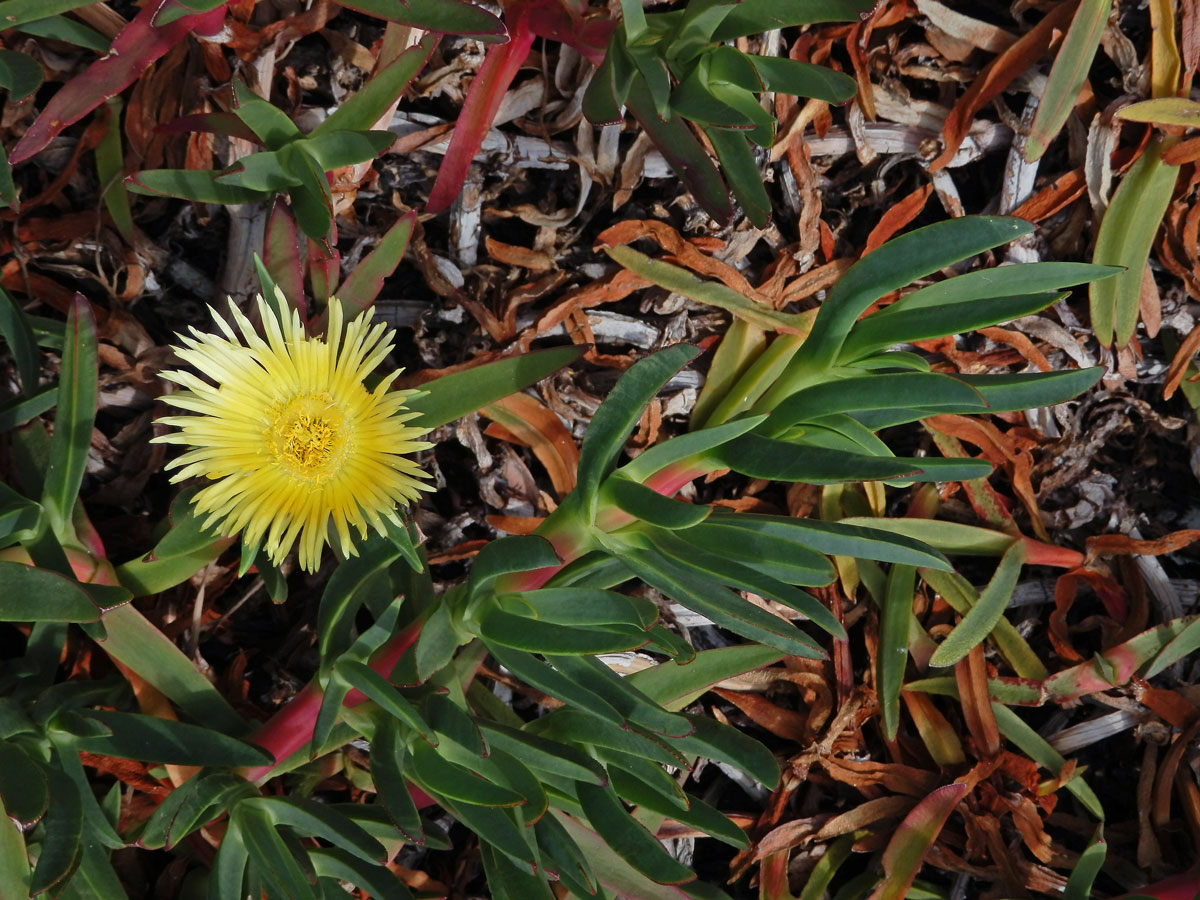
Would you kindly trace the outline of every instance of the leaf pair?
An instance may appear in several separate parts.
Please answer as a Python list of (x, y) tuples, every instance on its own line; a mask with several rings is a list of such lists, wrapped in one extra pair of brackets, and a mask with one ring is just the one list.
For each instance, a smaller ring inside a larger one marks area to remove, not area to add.
[(156, 169), (137, 172), (128, 179), (128, 188), (136, 193), (182, 197), (191, 201), (229, 205), (259, 201), (281, 192), (288, 194), (296, 220), (305, 233), (318, 241), (327, 237), (332, 227), (333, 203), (326, 172), (371, 160), (390, 147), (396, 137), (389, 132), (370, 130), (425, 63), (436, 42), (434, 35), (426, 35), (422, 42), (401, 54), (398, 58), (375, 74), (369, 83), (308, 135), (303, 135), (286, 114), (258, 96), (238, 80), (233, 84), (237, 106), (233, 112), (190, 117), (175, 127), (224, 134), (252, 140), (266, 148), (221, 171)]
[[(770, 205), (750, 142), (766, 147), (774, 140), (775, 118), (760, 105), (759, 95), (765, 91), (782, 92), (839, 103), (852, 97), (856, 87), (853, 79), (833, 71), (795, 60), (747, 55), (723, 42), (778, 27), (822, 20), (854, 20), (863, 9), (852, 3), (736, 3), (722, 0), (689, 3), (683, 10), (646, 15), (637, 4), (623, 3), (624, 25), (613, 32), (605, 55), (584, 96), (583, 111), (590, 120), (599, 124), (618, 122), (626, 105), (706, 211), (721, 222), (733, 216), (725, 180), (752, 223), (764, 228), (770, 219)], [(724, 178), (687, 124), (690, 120), (703, 131), (721, 163)]]
[[(349, 880), (378, 897), (390, 900), (411, 900), (411, 895), (401, 881), (382, 865), (390, 855), (376, 835), (395, 833), (382, 811), (359, 805), (337, 808), (312, 801), (278, 797), (241, 799), (231, 810), (227, 829), (213, 866), (208, 895), (213, 900), (250, 895), (293, 900), (316, 900), (327, 895), (320, 883), (323, 879)], [(309, 838), (319, 838), (333, 847), (315, 847)]]

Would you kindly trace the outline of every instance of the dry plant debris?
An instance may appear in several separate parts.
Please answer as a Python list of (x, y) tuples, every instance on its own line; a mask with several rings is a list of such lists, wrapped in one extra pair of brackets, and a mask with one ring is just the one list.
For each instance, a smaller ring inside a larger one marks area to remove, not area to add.
[[(32, 374), (11, 349), (1, 359), (6, 430), (46, 413), (19, 391), (60, 376), (64, 318), (95, 321), (98, 400), (80, 492), (104, 560), (139, 561), (154, 544), (172, 501), (163, 444), (154, 442), (175, 332), (208, 325), (207, 304), (247, 303), (260, 289), (253, 253), (280, 247), (271, 274), (294, 298), (340, 280), (342, 302), (400, 330), (394, 357), (406, 389), (540, 347), (579, 345), (579, 360), (539, 383), (437, 427), (422, 458), (437, 490), (412, 510), (438, 589), (460, 583), (477, 553), (500, 535), (530, 535), (577, 486), (581, 441), (619, 376), (652, 351), (686, 342), (708, 351), (652, 397), (624, 449), (633, 459), (714, 412), (702, 393), (717, 347), (741, 342), (740, 360), (752, 360), (774, 334), (801, 342), (830, 291), (853, 264), (914, 227), (971, 214), (1013, 215), (1039, 228), (988, 254), (985, 264), (1096, 260), (1101, 223), (1111, 221), (1121, 253), (1141, 239), (1132, 297), (1099, 329), (1082, 288), (1044, 310), (954, 336), (911, 341), (937, 372), (962, 376), (1106, 367), (1104, 378), (1078, 400), (1035, 411), (930, 415), (887, 436), (905, 455), (988, 461), (991, 477), (885, 489), (879, 482), (818, 486), (719, 473), (685, 484), (681, 498), (731, 513), (860, 520), (889, 517), (972, 526), (1024, 549), (1003, 625), (942, 674), (927, 669), (938, 643), (980, 599), (995, 567), (964, 558), (959, 574), (913, 573), (909, 677), (889, 714), (879, 694), (883, 569), (838, 555), (834, 583), (810, 591), (847, 631), (823, 661), (795, 656), (718, 682), (686, 708), (762, 739), (784, 766), (775, 790), (715, 761), (678, 774), (750, 835), (749, 847), (736, 853), (669, 817), (657, 827), (676, 857), (736, 897), (1084, 897), (1068, 882), (1097, 855), (1095, 804), (1103, 807), (1106, 853), (1093, 896), (1112, 897), (1188, 868), (1200, 854), (1200, 693), (1190, 620), (1198, 598), (1200, 341), (1200, 154), (1185, 110), (1120, 116), (1131, 101), (1186, 96), (1200, 59), (1200, 8), (1195, 3), (1020, 0), (1010, 7), (882, 0), (859, 21), (779, 29), (733, 40), (740, 51), (829, 66), (854, 78), (857, 94), (845, 105), (767, 93), (779, 132), (757, 160), (774, 215), (762, 228), (740, 215), (717, 225), (633, 120), (595, 126), (583, 114), (583, 94), (596, 69), (575, 45), (531, 37), (466, 169), (461, 192), (436, 216), (424, 211), (489, 45), (470, 36), (433, 39), (332, 2), (243, 1), (154, 30), (146, 8), (107, 2), (74, 8), (69, 21), (97, 34), (158, 41), (139, 72), (111, 73), (112, 98), (20, 157), (52, 95), (98, 57), (95, 51), (39, 30), (0, 30), (4, 48), (36, 62), (45, 84), (22, 97), (11, 84), (0, 127), (20, 201), (0, 212), (0, 285), (16, 300), (48, 355)], [(240, 716), (259, 722), (291, 700), (319, 667), (318, 599), (332, 569), (253, 571), (226, 542), (188, 579), (137, 601), (141, 616), (184, 649)], [(418, 75), (367, 133), (391, 132), (385, 153), (332, 167), (326, 186), (334, 232), (314, 242), (282, 201), (193, 202), (126, 191), (124, 176), (164, 169), (225, 170), (261, 148), (230, 124), (234, 80), (310, 134), (409, 52), (425, 56)], [(83, 750), (80, 771), (111, 798), (119, 834), (145, 822), (192, 771)], [(485, 893), (478, 843), (444, 815), (450, 847), (404, 849), (388, 866), (415, 896), (467, 898)], [(218, 822), (169, 854), (117, 850), (112, 867), (129, 897), (184, 897), (228, 826)], [(368, 752), (353, 744), (296, 770), (303, 791), (329, 802), (364, 803), (373, 795)], [(479, 661), (478, 682), (524, 718), (562, 704), (496, 661)], [(673, 631), (703, 650), (739, 642), (707, 617), (642, 587)], [(115, 665), (79, 632), (57, 662), (69, 682), (112, 679)], [(1063, 96), (1054, 72), (1087, 14), (1098, 45)], [(169, 702), (134, 672), (122, 669), (144, 714), (177, 719)], [(20, 485), (31, 441), (0, 438), (5, 483)], [(668, 289), (645, 272), (659, 262), (693, 273), (694, 289)], [(655, 661), (640, 650), (600, 656), (612, 670), (630, 675)], [(20, 657), (31, 627), (2, 624), (3, 656)], [(779, 617), (805, 619), (781, 603), (749, 593), (750, 602)], [(1168, 665), (1151, 661), (1186, 630)], [(397, 242), (408, 250), (398, 268), (385, 265)], [(870, 312), (901, 298), (892, 290)]]

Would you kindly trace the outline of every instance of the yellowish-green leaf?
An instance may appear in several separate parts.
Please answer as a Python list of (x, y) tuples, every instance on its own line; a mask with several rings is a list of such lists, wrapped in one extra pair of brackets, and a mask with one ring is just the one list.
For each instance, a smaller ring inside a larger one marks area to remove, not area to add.
[(1030, 161), (1040, 158), (1063, 125), (1074, 106), (1083, 87), (1108, 19), (1113, 0), (1081, 0), (1051, 69), (1026, 145), (1025, 156)]
[(1175, 36), (1176, 26), (1174, 0), (1149, 0), (1149, 5), (1151, 24), (1151, 64), (1150, 68), (1151, 96), (1155, 98), (1162, 98), (1172, 96), (1179, 90), (1180, 82), (1181, 60)]
[(619, 246), (606, 249), (607, 254), (624, 267), (662, 287), (680, 294), (695, 301), (723, 309), (759, 328), (802, 336), (808, 334), (816, 314), (815, 310), (797, 314), (783, 313), (761, 305), (723, 284), (702, 281), (683, 268), (650, 258), (628, 247)]
[(1025, 545), (1017, 540), (1004, 554), (995, 574), (980, 595), (979, 599), (930, 658), (930, 665), (942, 667), (952, 665), (960, 660), (991, 633), (1001, 618), (1014, 590), (1025, 556)]
[[(1048, 677), (1050, 673), (1025, 639), (1007, 619), (1001, 616), (992, 632), (991, 636), (1001, 654), (1019, 677), (1041, 681)], [(979, 593), (961, 574), (921, 568), (919, 572), (922, 578), (960, 615), (964, 615), (979, 602)]]
[(1144, 101), (1125, 106), (1116, 112), (1116, 116), (1122, 120), (1148, 123), (1163, 126), (1195, 127), (1200, 126), (1200, 102), (1180, 97), (1164, 97)]
[(1114, 277), (1090, 284), (1091, 315), (1093, 331), (1101, 344), (1123, 346), (1131, 339), (1136, 327), (1143, 274), (1157, 227), (1166, 211), (1179, 169), (1163, 162), (1164, 141), (1155, 138), (1126, 174), (1111, 200), (1098, 234), (1093, 259), (1094, 263), (1124, 266), (1126, 271)]
[(908, 636), (912, 610), (916, 570), (913, 566), (893, 565), (888, 576), (879, 629), (880, 634), (877, 652), (877, 685), (885, 738), (893, 741), (898, 733), (901, 686), (908, 657)]

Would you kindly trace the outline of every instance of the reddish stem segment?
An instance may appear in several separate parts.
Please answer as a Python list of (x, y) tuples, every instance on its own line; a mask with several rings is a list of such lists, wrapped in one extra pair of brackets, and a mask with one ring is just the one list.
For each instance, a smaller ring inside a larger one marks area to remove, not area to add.
[(469, 90), (448, 148), (426, 206), (427, 213), (438, 213), (448, 208), (459, 193), (473, 160), (494, 120), (504, 96), (528, 54), (535, 36), (529, 26), (528, 9), (520, 9), (508, 23), (510, 39), (507, 43), (489, 48), (484, 61)]
[[(256, 782), (270, 775), (277, 765), (291, 756), (312, 740), (315, 724), (324, 696), (315, 678), (256, 732), (248, 741), (272, 754), (277, 762), (247, 770), (244, 774), (248, 780)], [(369, 660), (370, 667), (387, 678), (406, 651), (413, 645), (419, 635), (423, 620), (418, 619), (397, 634)], [(360, 704), (368, 698), (354, 688), (346, 696), (343, 704), (349, 708)]]
[[(290, 757), (311, 741), (323, 694), (315, 679), (256, 731), (249, 741), (274, 755), (275, 763), (245, 771), (247, 779), (257, 782), (269, 776), (280, 762)], [(551, 527), (542, 536), (549, 540), (562, 561), (557, 565), (508, 576), (497, 585), (498, 590), (513, 591), (533, 590), (541, 587), (567, 564), (579, 556), (584, 548), (577, 536)], [(372, 669), (387, 677), (419, 637), (424, 620), (418, 619), (406, 627), (375, 653), (369, 662)], [(665, 468), (646, 479), (646, 485), (666, 496), (672, 496), (690, 481), (710, 471), (692, 461), (681, 461)], [(344, 701), (344, 706), (353, 707), (368, 699), (360, 692), (352, 689)], [(414, 787), (414, 799), (419, 807), (432, 805), (433, 801)], [(622, 520), (606, 524), (610, 527), (619, 527), (634, 520), (626, 514), (618, 513)]]

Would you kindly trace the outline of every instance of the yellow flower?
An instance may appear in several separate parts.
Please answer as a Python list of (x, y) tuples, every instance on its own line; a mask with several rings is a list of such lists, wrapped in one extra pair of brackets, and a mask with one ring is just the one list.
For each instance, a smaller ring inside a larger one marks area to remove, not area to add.
[(432, 446), (416, 439), (426, 430), (404, 424), (418, 415), (403, 405), (416, 392), (388, 390), (399, 370), (369, 391), (362, 382), (390, 353), (395, 335), (382, 324), (371, 327), (365, 314), (344, 325), (341, 303), (330, 299), (327, 339), (307, 336), (299, 318), (277, 289), (278, 312), (259, 297), (258, 308), (267, 339), (261, 338), (245, 315), (230, 302), (230, 314), (241, 335), (214, 310), (214, 319), (224, 336), (192, 330), (192, 336), (178, 335), (184, 345), (176, 354), (216, 384), (184, 371), (169, 371), (163, 376), (187, 389), (164, 397), (165, 402), (196, 415), (161, 417), (158, 422), (181, 430), (153, 440), (192, 447), (166, 467), (179, 469), (172, 482), (202, 476), (213, 482), (199, 491), (194, 499), (197, 514), (208, 514), (204, 525), (231, 535), (245, 528), (245, 539), (252, 547), (262, 540), (271, 560), (278, 565), (298, 540), (300, 565), (315, 572), (332, 527), (343, 555), (356, 556), (351, 526), (365, 539), (368, 525), (386, 534), (385, 520), (400, 524), (396, 506), (416, 499), (429, 487), (417, 479), (428, 477), (407, 454)]

